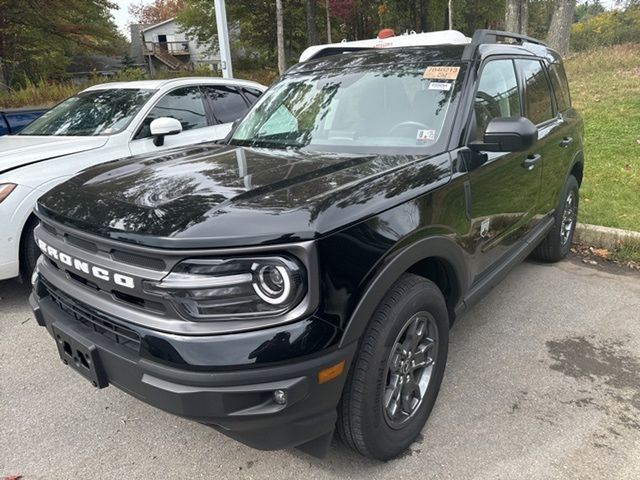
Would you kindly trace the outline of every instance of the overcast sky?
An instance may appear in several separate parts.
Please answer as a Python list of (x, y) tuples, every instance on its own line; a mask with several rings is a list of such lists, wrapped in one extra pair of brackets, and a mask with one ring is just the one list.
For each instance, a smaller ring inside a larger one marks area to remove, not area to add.
[[(140, 0), (116, 0), (114, 3), (118, 4), (119, 9), (115, 10), (116, 9), (112, 10), (115, 22), (121, 32), (127, 36), (127, 39), (129, 36), (129, 30), (127, 24), (130, 20), (128, 12), (128, 8), (130, 4), (135, 3), (139, 3)], [(145, 3), (151, 3), (153, 0), (141, 0)]]

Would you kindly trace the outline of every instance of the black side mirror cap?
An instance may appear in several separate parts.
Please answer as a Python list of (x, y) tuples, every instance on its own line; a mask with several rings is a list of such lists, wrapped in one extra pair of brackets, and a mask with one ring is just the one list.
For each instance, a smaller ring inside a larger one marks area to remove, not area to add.
[(487, 126), (482, 142), (476, 141), (472, 142), (468, 145), (471, 150), (478, 151), (511, 152), (524, 151), (532, 147), (538, 138), (538, 129), (530, 120), (524, 117), (504, 117), (492, 119)]

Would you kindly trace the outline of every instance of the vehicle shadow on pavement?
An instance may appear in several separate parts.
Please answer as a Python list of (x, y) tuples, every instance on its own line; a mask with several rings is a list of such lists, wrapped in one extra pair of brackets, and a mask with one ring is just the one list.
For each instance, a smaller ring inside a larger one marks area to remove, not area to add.
[(7, 280), (3, 281), (0, 281), (0, 313), (4, 314), (8, 314), (9, 311), (18, 307), (24, 307), (24, 305), (28, 305), (28, 297), (31, 292), (31, 286), (29, 285), (23, 284), (16, 280)]

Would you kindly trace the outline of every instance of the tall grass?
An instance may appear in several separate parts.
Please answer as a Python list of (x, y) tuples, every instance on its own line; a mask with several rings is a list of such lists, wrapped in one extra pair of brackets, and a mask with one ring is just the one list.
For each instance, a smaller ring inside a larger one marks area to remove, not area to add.
[[(27, 81), (23, 87), (19, 89), (0, 92), (0, 109), (26, 107), (49, 107), (69, 97), (90, 86), (102, 83), (139, 80), (150, 78), (143, 70), (134, 68), (122, 70), (112, 77), (92, 76), (87, 81), (79, 83), (73, 83), (69, 81), (51, 81), (41, 80), (37, 82)], [(277, 71), (272, 69), (262, 69), (258, 70), (244, 70), (234, 72), (236, 77), (256, 81), (265, 85), (270, 85), (278, 76)], [(193, 71), (161, 72), (154, 76), (155, 79), (163, 79), (193, 76), (216, 76), (207, 68), (200, 68)]]

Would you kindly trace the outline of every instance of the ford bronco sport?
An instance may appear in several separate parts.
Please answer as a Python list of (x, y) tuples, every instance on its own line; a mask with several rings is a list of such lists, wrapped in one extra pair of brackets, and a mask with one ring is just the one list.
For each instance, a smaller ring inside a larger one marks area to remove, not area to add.
[(405, 450), (421, 431), (436, 401), (447, 357), (450, 324), (531, 252), (541, 260), (558, 261), (567, 254), (574, 230), (583, 171), (582, 121), (572, 106), (560, 56), (535, 39), (483, 29), (470, 39), (457, 32), (438, 32), (314, 47), (265, 93), (222, 146), (214, 143), (173, 149), (166, 153), (120, 160), (87, 169), (41, 198), (36, 209), (41, 222), (34, 235), (42, 252), (33, 280), (32, 306), (37, 320), (55, 339), (61, 359), (99, 388), (112, 384), (156, 407), (212, 426), (231, 437), (258, 449), (298, 447), (317, 456), (326, 453), (335, 430), (353, 450), (377, 459), (391, 459)]

